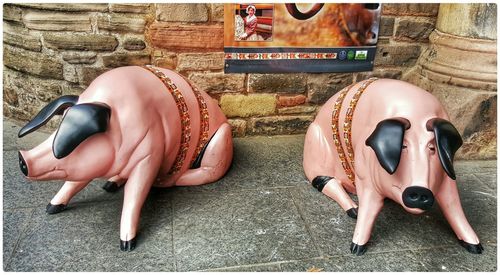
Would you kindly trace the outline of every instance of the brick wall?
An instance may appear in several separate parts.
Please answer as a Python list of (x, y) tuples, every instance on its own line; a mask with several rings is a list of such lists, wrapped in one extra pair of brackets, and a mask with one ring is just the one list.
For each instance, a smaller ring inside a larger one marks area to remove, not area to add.
[(373, 76), (399, 78), (415, 65), (420, 54), (428, 45), (428, 38), (435, 25), (439, 4), (384, 4), (381, 21), (380, 36), (373, 72), (334, 74), (223, 74), (223, 4), (4, 4), (4, 115), (27, 121), (47, 103), (60, 95), (81, 93), (95, 77), (108, 70), (120, 66), (150, 64), (172, 69), (186, 76), (202, 89), (218, 100), (233, 127), (234, 136), (304, 133), (319, 107), (330, 97), (348, 84)]

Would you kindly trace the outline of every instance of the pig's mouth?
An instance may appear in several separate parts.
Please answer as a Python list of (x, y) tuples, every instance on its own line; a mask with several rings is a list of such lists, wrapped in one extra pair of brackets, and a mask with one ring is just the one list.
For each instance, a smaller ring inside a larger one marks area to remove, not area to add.
[(45, 173), (39, 175), (33, 176), (27, 176), (27, 179), (32, 180), (51, 180), (56, 179), (61, 180), (66, 178), (67, 177), (67, 173), (63, 170), (57, 169), (54, 168), (53, 170), (45, 172)]

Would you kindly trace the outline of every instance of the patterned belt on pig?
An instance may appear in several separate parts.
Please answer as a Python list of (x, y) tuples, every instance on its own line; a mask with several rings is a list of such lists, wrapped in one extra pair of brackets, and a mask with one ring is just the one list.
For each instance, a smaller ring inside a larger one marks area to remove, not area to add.
[[(157, 76), (163, 83), (166, 87), (168, 91), (172, 94), (177, 106), (181, 122), (181, 143), (173, 165), (167, 174), (171, 175), (180, 171), (184, 163), (189, 146), (189, 144), (191, 137), (191, 123), (188, 108), (183, 95), (171, 79), (158, 69), (150, 65), (143, 66), (143, 67)], [(193, 156), (190, 162), (190, 167), (208, 141), (209, 125), (209, 115), (207, 105), (202, 95), (198, 89), (191, 85), (191, 83), (184, 78), (191, 88), (197, 100), (200, 114), (200, 133), (197, 146)]]
[(335, 102), (332, 114), (332, 129), (334, 142), (343, 168), (347, 176), (355, 186), (354, 165), (354, 153), (352, 145), (352, 139), (351, 135), (353, 115), (357, 104), (361, 96), (368, 86), (378, 78), (371, 78), (362, 83), (352, 98), (349, 104), (343, 126), (343, 137), (346, 147), (347, 155), (345, 152), (340, 141), (339, 124), (339, 116), (343, 101), (348, 92), (356, 84), (353, 84), (343, 89), (339, 94), (339, 96)]

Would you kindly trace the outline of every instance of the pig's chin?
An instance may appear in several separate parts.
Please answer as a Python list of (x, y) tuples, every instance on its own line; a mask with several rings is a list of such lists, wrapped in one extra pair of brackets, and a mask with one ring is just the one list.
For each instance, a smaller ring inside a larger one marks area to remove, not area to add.
[(427, 211), (425, 210), (424, 210), (417, 208), (409, 208), (405, 206), (403, 205), (405, 204), (401, 204), (405, 210), (406, 211), (410, 213), (415, 215), (419, 215), (425, 212)]
[(30, 180), (38, 181), (43, 180), (63, 180), (67, 178), (67, 173), (63, 170), (56, 170), (58, 169), (50, 171), (44, 173), (40, 175), (34, 176), (28, 176), (27, 178)]

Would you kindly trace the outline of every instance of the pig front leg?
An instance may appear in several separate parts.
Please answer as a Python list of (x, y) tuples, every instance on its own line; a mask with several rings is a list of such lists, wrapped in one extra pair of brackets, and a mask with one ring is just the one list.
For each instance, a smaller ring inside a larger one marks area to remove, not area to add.
[[(157, 174), (161, 162), (160, 157), (153, 155), (147, 155), (147, 156), (138, 162), (138, 163), (131, 173), (124, 188), (124, 198), (120, 226), (120, 249), (123, 251), (131, 251), (135, 248), (137, 231), (141, 210), (143, 205)], [(162, 149), (158, 149), (158, 152), (162, 152)]]
[(359, 201), (358, 217), (350, 249), (352, 254), (359, 256), (365, 254), (367, 247), (367, 242), (369, 241), (375, 221), (383, 206), (384, 198), (373, 189), (371, 188), (364, 188), (361, 186), (368, 186), (369, 183), (361, 182), (357, 178), (356, 180), (357, 190)]
[(48, 204), (46, 209), (46, 213), (51, 214), (56, 214), (61, 212), (66, 209), (66, 207), (73, 196), (75, 195), (85, 187), (87, 186), (90, 181), (66, 181), (62, 187), (54, 197)]
[(118, 176), (115, 176), (111, 178), (104, 184), (102, 188), (107, 192), (110, 193), (114, 193), (116, 192), (125, 184), (126, 180), (127, 179), (123, 179)]
[(175, 185), (180, 186), (186, 186), (199, 185), (214, 182), (221, 178), (228, 170), (231, 164), (233, 153), (233, 147), (231, 127), (227, 122), (221, 125), (208, 144), (202, 159), (200, 167), (195, 169), (189, 169), (177, 180)]
[(455, 233), (461, 245), (469, 252), (475, 254), (481, 254), (484, 249), (483, 248), (476, 234), (470, 225), (464, 213), (460, 200), (457, 186), (455, 181), (448, 177), (446, 177), (436, 197), (444, 215)]

